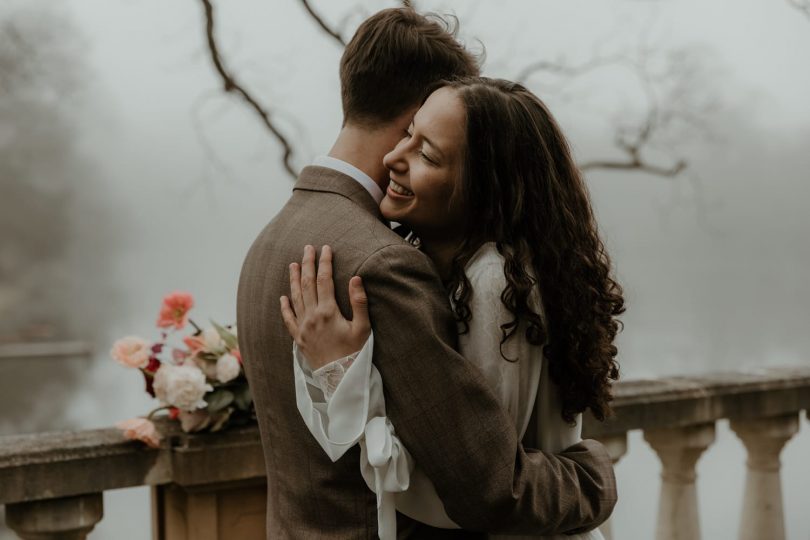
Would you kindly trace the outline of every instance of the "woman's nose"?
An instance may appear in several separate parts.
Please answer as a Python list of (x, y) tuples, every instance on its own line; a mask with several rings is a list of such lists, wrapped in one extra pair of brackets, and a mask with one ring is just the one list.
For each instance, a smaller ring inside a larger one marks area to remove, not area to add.
[(403, 145), (401, 140), (400, 143), (391, 151), (383, 157), (383, 165), (390, 170), (401, 173), (406, 171), (407, 165), (404, 159), (404, 153), (402, 150)]

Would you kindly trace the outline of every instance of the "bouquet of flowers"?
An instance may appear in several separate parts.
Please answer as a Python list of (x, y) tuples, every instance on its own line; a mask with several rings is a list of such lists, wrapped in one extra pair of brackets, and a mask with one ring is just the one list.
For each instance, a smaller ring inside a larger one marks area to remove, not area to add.
[[(151, 419), (161, 412), (173, 420), (179, 420), (182, 429), (187, 432), (207, 430), (218, 431), (229, 425), (240, 425), (255, 420), (255, 413), (238, 346), (236, 326), (221, 326), (213, 322), (209, 328), (202, 329), (187, 316), (194, 304), (193, 296), (188, 293), (177, 291), (164, 296), (157, 322), (161, 337), (154, 343), (133, 335), (115, 341), (110, 356), (125, 367), (138, 369), (144, 377), (146, 393), (160, 400), (160, 405), (146, 416), (129, 419), (116, 424), (128, 438), (140, 440), (152, 447), (158, 447), (162, 436)], [(177, 334), (189, 323), (195, 331), (183, 338)]]

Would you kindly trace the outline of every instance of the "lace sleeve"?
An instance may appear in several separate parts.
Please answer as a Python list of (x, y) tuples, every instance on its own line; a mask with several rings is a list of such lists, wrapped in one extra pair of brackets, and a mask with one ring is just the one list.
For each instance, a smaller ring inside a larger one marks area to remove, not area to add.
[(322, 391), (327, 402), (330, 400), (344, 376), (346, 372), (351, 366), (359, 353), (359, 351), (353, 354), (329, 363), (312, 372), (312, 378), (315, 385)]
[[(411, 456), (396, 434), (394, 427), (387, 416), (381, 376), (372, 362), (374, 339), (373, 333), (358, 353), (330, 363), (309, 374), (308, 364), (297, 347), (293, 346), (293, 366), (296, 389), (296, 400), (299, 413), (313, 436), (332, 461), (336, 461), (350, 448), (356, 444), (361, 445), (360, 471), (367, 485), (377, 495), (379, 536), (383, 540), (396, 540), (396, 495), (408, 490), (415, 465)], [(442, 507), (437, 497), (437, 506)]]

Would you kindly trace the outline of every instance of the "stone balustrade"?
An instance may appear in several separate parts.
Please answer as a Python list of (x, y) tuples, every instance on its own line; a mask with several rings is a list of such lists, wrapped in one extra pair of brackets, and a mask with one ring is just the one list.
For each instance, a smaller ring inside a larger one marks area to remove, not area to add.
[[(257, 428), (246, 427), (215, 434), (185, 434), (169, 423), (162, 425), (169, 433), (160, 449), (148, 449), (140, 443), (125, 440), (116, 429), (0, 437), (0, 504), (6, 504), (6, 523), (23, 539), (83, 539), (103, 517), (102, 497), (103, 491), (144, 485), (152, 486), (152, 536), (157, 540), (211, 540), (227, 538), (264, 538), (265, 503), (264, 464)], [(715, 421), (727, 419), (747, 451), (745, 491), (740, 500), (739, 539), (784, 539), (784, 531), (779, 458), (782, 448), (799, 429), (799, 413), (810, 408), (810, 367), (774, 368), (689, 377), (674, 377), (620, 382), (616, 387), (615, 417), (602, 424), (586, 418), (584, 435), (602, 440), (616, 463), (627, 451), (627, 432), (639, 429), (662, 462), (661, 487), (656, 534), (658, 540), (700, 539), (696, 465), (702, 454), (713, 442)], [(612, 530), (609, 521), (602, 528), (608, 538)]]

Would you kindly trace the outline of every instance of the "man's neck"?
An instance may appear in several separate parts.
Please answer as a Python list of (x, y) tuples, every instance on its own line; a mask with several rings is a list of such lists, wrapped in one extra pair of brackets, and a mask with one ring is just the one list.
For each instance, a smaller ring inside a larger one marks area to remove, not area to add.
[(397, 140), (390, 142), (391, 137), (383, 130), (370, 130), (355, 126), (344, 126), (341, 131), (328, 155), (334, 158), (347, 162), (365, 173), (385, 191), (389, 182), (389, 174), (383, 163), (383, 156), (392, 149)]

